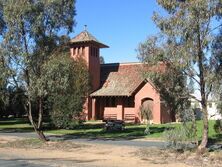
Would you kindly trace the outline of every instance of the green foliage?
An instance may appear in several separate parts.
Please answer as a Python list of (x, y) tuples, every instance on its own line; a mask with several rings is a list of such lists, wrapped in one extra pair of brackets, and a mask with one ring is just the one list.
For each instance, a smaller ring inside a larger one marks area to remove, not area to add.
[[(148, 66), (153, 66), (154, 70), (144, 71), (145, 77), (150, 79), (155, 86), (159, 91), (161, 96), (162, 101), (163, 101), (169, 110), (173, 114), (178, 114), (181, 118), (181, 113), (182, 113), (189, 108), (189, 92), (187, 86), (187, 77), (183, 73), (182, 69), (178, 66), (172, 62), (171, 58), (168, 54), (169, 50), (166, 44), (166, 40), (160, 35), (156, 36), (151, 36), (144, 42), (139, 44), (138, 51), (138, 59), (143, 62)], [(163, 68), (155, 71), (155, 66)]]
[(145, 130), (144, 131), (145, 134), (148, 135), (150, 134), (150, 127), (149, 129), (150, 125), (150, 122), (153, 118), (153, 113), (151, 107), (151, 103), (150, 105), (148, 101), (143, 102), (148, 104), (144, 104), (140, 107), (140, 111), (142, 118), (146, 120), (147, 121), (147, 125)]
[(142, 106), (140, 107), (140, 111), (142, 118), (143, 118), (149, 121), (153, 119), (153, 114), (151, 108), (148, 106)]
[[(170, 66), (173, 69), (162, 79), (158, 79), (159, 83), (167, 87), (171, 85), (172, 89), (168, 89), (162, 88), (163, 92), (165, 91), (167, 96), (172, 98), (170, 106), (177, 105), (175, 106), (178, 110), (177, 101), (182, 107), (181, 112), (185, 112), (184, 109), (188, 105), (183, 106), (180, 100), (193, 98), (200, 102), (203, 114), (204, 129), (202, 141), (198, 150), (204, 149), (206, 147), (208, 139), (208, 132), (207, 103), (209, 95), (212, 95), (213, 88), (220, 96), (222, 92), (218, 90), (216, 85), (220, 85), (217, 81), (222, 79), (217, 70), (221, 69), (221, 63), (214, 52), (214, 45), (212, 45), (219, 31), (217, 31), (221, 26), (221, 12), (222, 14), (221, 2), (217, 0), (182, 0), (184, 1), (174, 0), (170, 1), (164, 0), (157, 0), (158, 4), (167, 12), (163, 15), (155, 11), (153, 15), (153, 20), (160, 31), (160, 34), (150, 38), (145, 42), (139, 46), (139, 58), (147, 64), (151, 63), (155, 65), (160, 61)], [(198, 99), (192, 95), (194, 90), (200, 90), (201, 99)], [(173, 92), (172, 97), (171, 92)]]
[[(90, 138), (102, 138), (100, 139), (109, 138), (116, 139), (120, 138), (124, 139), (141, 138), (159, 139), (163, 139), (163, 132), (167, 129), (173, 129), (181, 126), (183, 125), (179, 123), (165, 124), (154, 124), (150, 125), (150, 131), (153, 132), (149, 135), (145, 135), (144, 132), (146, 125), (140, 125), (136, 124), (132, 125), (127, 125), (126, 123), (125, 129), (124, 131), (112, 132), (107, 132), (103, 130), (104, 124), (101, 122), (97, 123), (97, 122), (88, 121), (78, 126), (73, 129), (67, 130), (69, 129), (54, 129), (53, 130), (51, 126), (46, 126), (45, 129), (47, 133), (61, 135), (73, 135), (73, 137)], [(0, 130), (3, 132), (31, 132), (32, 128), (28, 122), (27, 118), (19, 118), (13, 119), (15, 118), (11, 118), (9, 119), (0, 119)], [(209, 123), (209, 137), (215, 141), (221, 142), (222, 140), (221, 136), (217, 134), (214, 130), (214, 126), (215, 122), (214, 120), (210, 120)], [(202, 127), (203, 123), (201, 121), (197, 121), (197, 126), (198, 140), (202, 139), (201, 138), (201, 134), (203, 129)], [(48, 125), (50, 124), (45, 124)]]
[(15, 115), (13, 116), (16, 117), (21, 117), (26, 114), (28, 114), (25, 111), (25, 103), (26, 99), (24, 90), (21, 88), (17, 87), (13, 88), (12, 86), (10, 87), (8, 87), (9, 100), (7, 108), (7, 114)]
[(187, 145), (190, 143), (187, 143), (188, 139), (188, 137), (187, 137), (185, 129), (183, 127), (179, 127), (179, 128), (169, 130), (164, 132), (164, 137), (167, 142), (168, 140), (168, 146), (177, 150), (178, 148), (178, 150), (187, 148)]
[(183, 116), (183, 114), (188, 110), (190, 105), (189, 101), (188, 90), (186, 84), (186, 78), (178, 68), (173, 67), (173, 65), (168, 65), (163, 73), (155, 72), (150, 72), (146, 74), (148, 78), (152, 81), (159, 91), (161, 96), (162, 101), (166, 103), (165, 104), (169, 110), (172, 114), (177, 114), (179, 117), (181, 121)]
[(49, 108), (44, 101), (47, 98), (45, 92), (47, 92), (40, 84), (44, 75), (42, 67), (50, 58), (57, 48), (65, 44), (68, 40), (64, 36), (72, 32), (75, 22), (74, 18), (75, 14), (75, 0), (38, 0), (34, 1), (26, 0), (0, 0), (0, 34), (3, 39), (1, 43), (1, 48), (4, 53), (4, 58), (8, 61), (10, 69), (12, 72), (11, 81), (19, 85), (24, 89), (26, 97), (25, 107), (28, 112), (29, 118), (35, 130), (40, 132), (39, 135), (41, 139), (45, 140), (44, 136), (41, 130), (43, 116), (45, 112), (45, 108)]
[(89, 80), (88, 73), (84, 60), (79, 60), (75, 61), (71, 59), (69, 53), (65, 54), (66, 53), (62, 53), (53, 56), (43, 67), (44, 75), (42, 78), (42, 81), (39, 86), (41, 85), (43, 89), (45, 94), (48, 98), (48, 105), (52, 104), (51, 105), (51, 110), (50, 112), (51, 118), (55, 126), (59, 128), (72, 128), (80, 122), (82, 118), (83, 105), (86, 99), (87, 94), (89, 89)]
[(191, 125), (187, 123), (185, 126), (180, 126), (173, 129), (167, 130), (163, 133), (163, 136), (168, 143), (168, 147), (173, 148), (171, 149), (181, 150), (185, 150), (190, 148), (193, 141), (194, 143), (195, 141), (195, 133)]
[(105, 64), (105, 61), (103, 56), (100, 56), (100, 64)]
[(220, 101), (218, 102), (217, 103), (217, 110), (222, 116), (222, 102)]
[(214, 130), (218, 133), (222, 133), (222, 120), (216, 120), (215, 124), (214, 125)]
[(212, 88), (213, 93), (214, 97), (214, 98), (218, 100), (217, 103), (217, 109), (222, 116), (222, 101), (221, 103), (222, 95), (222, 78), (221, 80), (222, 72), (222, 38), (222, 27), (220, 27), (219, 34), (216, 36), (215, 37), (212, 43), (212, 53), (214, 56), (212, 60), (211, 59), (212, 64), (214, 61), (215, 69), (215, 76)]
[(7, 115), (6, 113), (8, 102), (9, 104), (9, 98), (8, 94), (7, 87), (9, 76), (9, 70), (7, 66), (6, 60), (0, 48), (0, 75), (1, 73), (0, 78), (0, 117), (5, 116), (3, 115)]

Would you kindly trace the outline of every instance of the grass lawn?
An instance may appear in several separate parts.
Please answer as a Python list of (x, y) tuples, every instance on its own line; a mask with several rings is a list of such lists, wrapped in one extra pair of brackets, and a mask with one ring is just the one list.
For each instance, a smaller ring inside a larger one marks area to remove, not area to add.
[(9, 119), (0, 119), (0, 132), (26, 132), (33, 131), (33, 129), (29, 123), (28, 119), (20, 118), (15, 118), (17, 119), (11, 118), (7, 118)]
[(137, 138), (142, 138), (146, 137), (151, 138), (161, 138), (164, 131), (167, 128), (178, 126), (180, 125), (176, 124), (172, 124), (156, 125), (152, 125), (150, 129), (151, 129), (151, 135), (147, 136), (144, 133), (144, 131), (146, 127), (146, 125), (126, 125), (125, 130), (123, 131), (111, 131), (107, 132), (103, 130), (103, 124), (97, 124), (89, 123), (85, 123), (85, 124), (73, 130), (60, 129), (56, 130), (48, 130), (47, 132), (55, 134), (68, 135), (73, 135), (82, 138), (90, 137), (93, 138), (111, 138), (109, 139), (122, 138), (130, 139)]
[[(96, 122), (87, 122), (79, 126), (72, 130), (60, 129), (48, 129), (46, 128), (45, 132), (48, 133), (62, 135), (65, 137), (69, 138), (70, 136), (80, 138), (93, 138), (114, 139), (126, 139), (143, 138), (158, 139), (162, 139), (163, 135), (162, 137), (163, 132), (167, 129), (175, 128), (181, 126), (181, 124), (179, 123), (175, 123), (156, 125), (151, 125), (150, 130), (151, 130), (151, 134), (149, 135), (145, 135), (144, 132), (146, 125), (126, 125), (126, 129), (123, 131), (117, 131), (107, 132), (103, 130), (103, 128), (104, 124)], [(4, 119), (0, 120), (0, 132), (29, 132), (33, 131), (33, 130), (29, 123), (27, 119)], [(213, 127), (215, 122), (215, 121), (210, 120), (212, 121), (209, 121), (209, 137), (211, 140), (222, 141), (222, 136), (220, 133), (220, 135), (216, 133)], [(197, 121), (198, 134), (198, 138), (201, 139), (202, 129), (202, 123), (201, 121)]]
[[(57, 130), (48, 130), (47, 132), (55, 134), (66, 135), (72, 135), (83, 138), (91, 137), (92, 138), (108, 138), (112, 139), (123, 138), (127, 139), (140, 138), (161, 139), (163, 138), (163, 132), (168, 129), (175, 128), (176, 128), (182, 125), (179, 123), (162, 124), (158, 125), (151, 125), (150, 130), (151, 130), (151, 134), (149, 135), (145, 135), (144, 132), (146, 125), (126, 125), (126, 129), (124, 131), (116, 132), (107, 132), (103, 130), (102, 131), (102, 126), (97, 124), (94, 125), (89, 123), (87, 123), (84, 125), (79, 127), (79, 128), (72, 130), (59, 129)], [(216, 133), (213, 127), (215, 123), (215, 121), (209, 121), (209, 138), (214, 140), (218, 140), (218, 137), (222, 142), (222, 136)], [(202, 134), (202, 129), (203, 129), (202, 125), (203, 125), (201, 121), (197, 121), (197, 127), (198, 131), (197, 132), (198, 138), (200, 141)]]

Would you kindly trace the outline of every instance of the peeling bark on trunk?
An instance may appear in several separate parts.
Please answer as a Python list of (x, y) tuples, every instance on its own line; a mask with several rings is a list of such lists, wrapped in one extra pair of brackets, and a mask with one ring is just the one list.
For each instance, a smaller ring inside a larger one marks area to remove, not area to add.
[(202, 108), (203, 112), (203, 127), (202, 140), (199, 146), (198, 147), (198, 151), (199, 153), (203, 153), (205, 151), (208, 141), (208, 125), (209, 127), (208, 122), (208, 114), (206, 104), (204, 107), (202, 104), (203, 110)]
[(199, 86), (200, 84), (201, 103), (203, 116), (203, 128), (202, 139), (201, 143), (198, 147), (198, 153), (202, 153), (205, 151), (208, 141), (208, 119), (207, 104), (206, 87), (205, 73), (206, 73), (204, 66), (204, 61), (202, 45), (201, 37), (201, 33), (199, 19), (197, 16), (197, 20), (198, 38), (198, 59), (199, 75), (200, 81)]

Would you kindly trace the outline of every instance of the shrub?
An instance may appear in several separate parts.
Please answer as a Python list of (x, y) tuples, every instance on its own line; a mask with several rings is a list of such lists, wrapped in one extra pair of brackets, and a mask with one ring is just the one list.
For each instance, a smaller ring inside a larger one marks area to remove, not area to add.
[(52, 107), (52, 111), (50, 113), (51, 118), (53, 123), (55, 127), (60, 128), (72, 129), (74, 128), (81, 123), (81, 120), (79, 118), (82, 111), (83, 102), (82, 101), (77, 95), (70, 95), (66, 94), (66, 96), (57, 96), (55, 99), (54, 103)]
[(140, 111), (142, 118), (147, 120), (147, 124), (146, 128), (144, 132), (144, 134), (149, 135), (150, 133), (150, 122), (153, 118), (152, 107), (152, 100), (146, 100), (142, 103), (144, 104), (142, 106), (141, 104)]
[(69, 54), (64, 54), (66, 55), (61, 55), (53, 57), (47, 62), (44, 67), (44, 72), (45, 76), (44, 81), (45, 87), (47, 87), (48, 101), (49, 114), (50, 114), (52, 122), (55, 127), (69, 129), (73, 128), (81, 122), (81, 114), (83, 110), (83, 105), (86, 99), (89, 88), (89, 76), (87, 68), (83, 60), (77, 60), (75, 61), (71, 59)]
[(185, 150), (193, 148), (195, 146), (191, 143), (194, 141), (194, 138), (192, 130), (188, 130), (188, 126), (181, 126), (174, 129), (166, 130), (163, 134), (164, 137), (168, 143), (167, 146), (173, 149), (180, 150), (184, 151)]
[(214, 128), (217, 133), (222, 133), (222, 120), (216, 120), (215, 125), (214, 123)]

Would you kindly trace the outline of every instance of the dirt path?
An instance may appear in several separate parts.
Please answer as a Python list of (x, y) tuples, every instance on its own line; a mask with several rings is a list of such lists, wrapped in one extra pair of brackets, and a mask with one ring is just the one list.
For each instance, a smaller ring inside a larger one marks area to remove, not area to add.
[[(76, 166), (105, 167), (103, 166), (112, 167), (127, 167), (131, 166), (148, 167), (146, 166), (160, 167), (169, 166), (186, 167), (187, 165), (177, 163), (164, 165), (165, 164), (154, 164), (146, 160), (143, 160), (138, 154), (140, 150), (136, 147), (122, 146), (100, 145), (96, 144), (85, 144), (84, 146), (78, 147), (67, 151), (54, 149), (48, 149), (48, 146), (46, 149), (38, 148), (33, 149), (29, 148), (28, 149), (18, 148), (10, 148), (6, 147), (0, 148), (0, 155), (5, 159), (25, 161), (34, 164), (53, 166), (64, 167)], [(19, 139), (15, 137), (0, 137), (0, 143), (5, 143), (15, 141)]]
[(65, 151), (50, 150), (36, 149), (26, 149), (4, 148), (0, 148), (0, 152), (6, 157), (11, 159), (24, 160), (43, 165), (49, 164), (53, 166), (59, 166), (63, 167), (74, 166), (98, 166), (105, 167), (103, 166), (112, 167), (125, 167), (134, 166), (145, 167), (149, 166), (158, 167), (168, 166), (186, 167), (187, 165), (177, 163), (169, 164), (153, 164), (146, 160), (143, 160), (139, 157), (135, 155), (138, 150), (134, 148), (124, 147), (119, 148), (119, 147), (102, 146), (96, 147), (98, 146), (92, 146), (89, 148), (83, 148), (75, 150), (69, 152)]
[[(13, 147), (0, 147), (0, 164), (1, 160), (20, 161), (25, 162), (29, 164), (40, 166), (67, 167), (132, 167), (187, 167), (192, 165), (194, 159), (189, 159), (190, 163), (186, 163), (182, 160), (188, 156), (184, 155), (179, 157), (180, 161), (175, 159), (176, 154), (169, 155), (170, 153), (160, 151), (159, 149), (150, 147), (151, 148), (142, 148), (126, 146), (122, 146), (102, 144), (97, 144), (87, 143), (83, 144), (71, 142), (64, 143), (60, 142), (49, 142), (48, 144), (41, 146), (38, 145), (30, 148), (28, 147), (19, 146), (19, 148)], [(0, 137), (0, 143), (17, 142), (21, 138), (9, 137)], [(196, 163), (197, 164), (193, 166), (198, 166), (204, 165)], [(66, 148), (69, 147), (75, 145), (69, 149)], [(219, 162), (215, 164), (220, 164), (219, 160)]]

